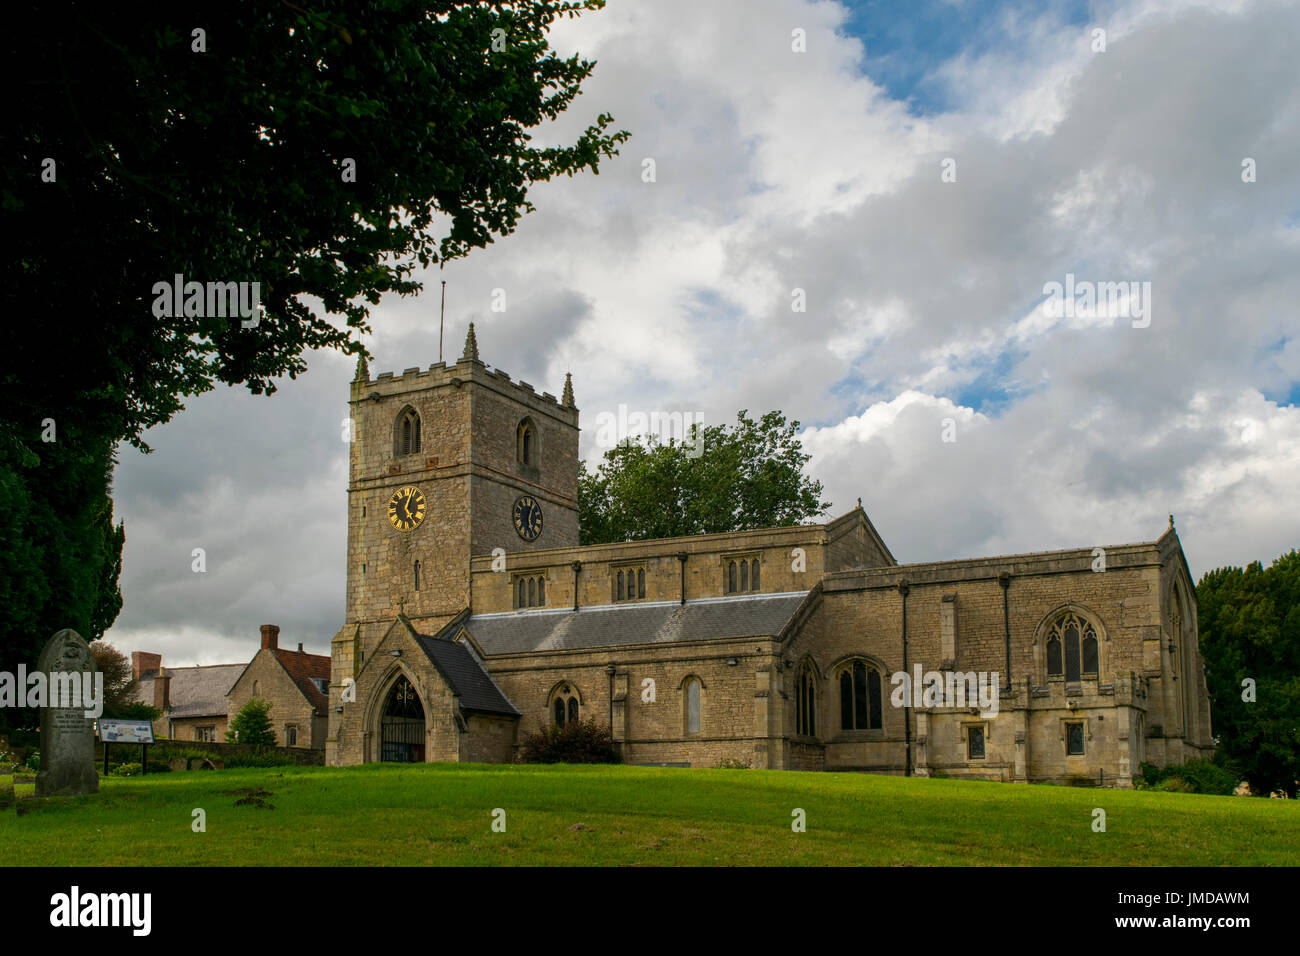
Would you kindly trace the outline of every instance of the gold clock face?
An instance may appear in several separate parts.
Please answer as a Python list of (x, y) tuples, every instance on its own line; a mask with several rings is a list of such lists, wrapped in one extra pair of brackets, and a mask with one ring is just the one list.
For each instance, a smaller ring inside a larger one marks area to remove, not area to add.
[(407, 486), (396, 491), (388, 501), (388, 516), (391, 524), (399, 531), (410, 531), (419, 526), (425, 516), (427, 508), (426, 499), (419, 489), (413, 486)]

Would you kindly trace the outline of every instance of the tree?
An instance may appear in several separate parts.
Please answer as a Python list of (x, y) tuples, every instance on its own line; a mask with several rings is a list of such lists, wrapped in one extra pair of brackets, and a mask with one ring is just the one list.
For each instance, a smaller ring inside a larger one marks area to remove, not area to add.
[(269, 702), (252, 697), (232, 720), (225, 736), (228, 742), (236, 742), (258, 746), (275, 746), (277, 741), (269, 715), (271, 706)]
[[(1196, 586), (1201, 654), (1205, 658), (1213, 724), (1221, 755), (1245, 777), (1256, 795), (1282, 790), (1295, 798), (1300, 771), (1300, 553), (1294, 550), (1277, 558), (1267, 570), (1257, 561), (1245, 567), (1222, 567), (1206, 573)], [(1253, 692), (1248, 692), (1247, 681), (1254, 681)]]
[[(531, 130), (558, 118), (570, 106), (595, 63), (551, 51), (546, 32), (555, 21), (603, 7), (603, 0), (332, 0), (274, 5), (217, 1), (197, 5), (40, 3), (30, 21), (6, 31), (11, 96), (4, 129), (7, 161), (0, 173), (7, 232), (18, 240), (17, 255), (2, 260), (10, 303), (58, 317), (49, 334), (13, 337), (7, 345), (4, 406), (24, 441), (32, 441), (39, 412), (75, 410), (88, 431), (141, 443), (142, 430), (169, 419), (188, 397), (225, 382), (273, 393), (276, 377), (303, 372), (305, 349), (328, 347), (359, 355), (371, 305), (384, 293), (415, 294), (414, 268), (456, 259), (516, 229), (533, 183), (597, 167), (628, 134), (608, 131), (613, 118), (603, 113), (571, 145), (533, 146)], [(182, 315), (161, 315), (156, 283), (170, 284), (177, 273), (187, 282), (259, 282), (262, 316), (200, 316), (207, 303), (185, 301)]]
[(741, 409), (735, 426), (696, 427), (685, 443), (672, 438), (665, 443), (653, 435), (623, 442), (608, 450), (594, 474), (580, 464), (579, 489), (580, 542), (586, 544), (673, 537), (798, 524), (825, 513), (830, 504), (820, 500), (823, 485), (804, 476), (803, 469), (808, 460), (796, 435), (800, 422), (787, 422), (782, 413), (772, 410), (756, 422)]
[[(628, 137), (602, 113), (569, 144), (533, 145), (533, 132), (567, 111), (595, 64), (578, 56), (556, 56), (546, 38), (553, 22), (603, 7), (603, 0), (318, 0), (301, 3), (105, 4), (21, 2), (7, 14), (3, 46), (8, 96), (0, 171), (0, 203), (15, 252), (0, 259), (0, 299), (8, 316), (32, 316), (25, 333), (9, 336), (0, 377), (0, 534), (27, 548), (0, 548), (0, 665), (30, 662), (51, 631), (68, 625), (91, 637), (108, 628), (120, 606), (115, 584), (122, 528), (104, 530), (114, 449), (120, 439), (148, 451), (143, 432), (177, 414), (185, 399), (224, 383), (272, 394), (276, 378), (303, 372), (305, 350), (325, 347), (362, 355), (370, 308), (386, 293), (416, 294), (415, 269), (456, 259), (516, 229), (533, 183), (592, 170)], [(173, 315), (158, 288), (183, 282), (243, 285), (250, 314), (233, 315), (206, 284)]]
[(112, 645), (100, 639), (90, 643), (90, 650), (98, 670), (103, 676), (103, 691), (104, 717), (122, 717), (121, 711), (134, 703), (133, 696), (138, 683), (134, 678), (130, 660)]

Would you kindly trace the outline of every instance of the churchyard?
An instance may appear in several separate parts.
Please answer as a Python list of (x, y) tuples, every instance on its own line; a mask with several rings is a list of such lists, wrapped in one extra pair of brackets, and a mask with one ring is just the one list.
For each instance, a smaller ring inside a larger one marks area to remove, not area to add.
[(177, 772), (101, 778), (98, 794), (37, 799), (32, 786), (0, 775), (0, 842), (9, 866), (188, 865), (977, 865), (1300, 866), (1300, 803), (1294, 801), (851, 774), (580, 765), (373, 764), (346, 768), (304, 767)]

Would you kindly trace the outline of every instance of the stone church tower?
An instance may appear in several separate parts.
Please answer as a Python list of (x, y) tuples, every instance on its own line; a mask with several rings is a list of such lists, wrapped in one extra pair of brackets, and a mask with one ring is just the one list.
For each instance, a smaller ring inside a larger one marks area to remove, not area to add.
[[(346, 622), (333, 641), (334, 683), (359, 674), (367, 656), (401, 613), (421, 632), (432, 633), (471, 603), (470, 555), (577, 546), (578, 413), (567, 377), (561, 400), (486, 364), (480, 360), (473, 323), (458, 361), (383, 373), (372, 380), (362, 358), (351, 386)], [(338, 713), (332, 708), (330, 742), (337, 740)]]

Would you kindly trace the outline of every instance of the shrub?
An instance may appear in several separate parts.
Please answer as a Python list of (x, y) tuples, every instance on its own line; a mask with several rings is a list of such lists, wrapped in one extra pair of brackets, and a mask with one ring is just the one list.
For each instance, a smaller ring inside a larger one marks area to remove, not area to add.
[(142, 771), (141, 764), (137, 762), (131, 763), (124, 763), (112, 768), (110, 772), (115, 776), (131, 776), (140, 775)]
[(1175, 776), (1170, 776), (1154, 786), (1152, 789), (1163, 792), (1193, 793), (1197, 792), (1194, 785), (1181, 777)]
[(751, 763), (748, 761), (743, 761), (738, 759), (728, 758), (722, 758), (717, 765), (717, 769), (751, 769)]
[(552, 726), (540, 728), (539, 732), (525, 737), (519, 760), (524, 763), (621, 763), (622, 760), (608, 727), (600, 727), (593, 720), (583, 721), (572, 721), (563, 727)]
[[(1188, 792), (1219, 795), (1232, 795), (1239, 779), (1236, 775), (1224, 767), (1210, 760), (1198, 759), (1179, 765), (1159, 767), (1144, 762), (1140, 768), (1140, 784), (1135, 779), (1135, 788), (1179, 792)], [(1178, 779), (1186, 788), (1162, 785), (1172, 779)]]
[(40, 767), (40, 755), (39, 750), (32, 750), (27, 757), (26, 765), (29, 770), (39, 771)]
[(269, 717), (270, 703), (256, 698), (251, 698), (231, 721), (226, 736), (227, 742), (237, 742), (257, 746), (276, 746), (276, 736)]

